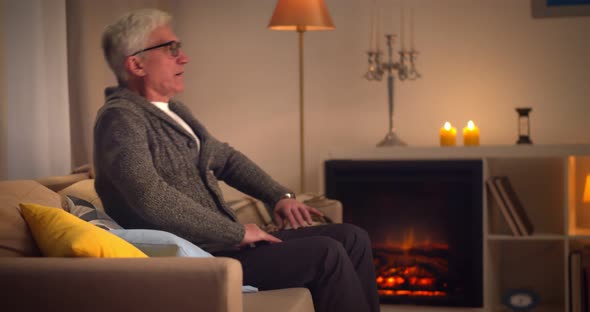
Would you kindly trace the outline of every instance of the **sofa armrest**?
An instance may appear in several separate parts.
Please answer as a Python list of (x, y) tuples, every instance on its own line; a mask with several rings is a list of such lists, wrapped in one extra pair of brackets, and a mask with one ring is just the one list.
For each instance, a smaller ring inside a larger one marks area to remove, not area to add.
[[(253, 223), (257, 224), (264, 229), (265, 228), (273, 223), (272, 218), (264, 204), (260, 201), (249, 197), (245, 197), (238, 200), (229, 201), (228, 204), (240, 222), (244, 224), (247, 223)], [(342, 204), (340, 201), (327, 198), (324, 195), (310, 194), (301, 194), (297, 195), (297, 198), (304, 203), (319, 210), (334, 223), (343, 223), (343, 211)]]
[(15, 257), (13, 258), (0, 258), (0, 297), (2, 297), (2, 310), (9, 311), (229, 311), (242, 311), (242, 270), (239, 262), (229, 258), (146, 258), (139, 259), (59, 258), (37, 258)]

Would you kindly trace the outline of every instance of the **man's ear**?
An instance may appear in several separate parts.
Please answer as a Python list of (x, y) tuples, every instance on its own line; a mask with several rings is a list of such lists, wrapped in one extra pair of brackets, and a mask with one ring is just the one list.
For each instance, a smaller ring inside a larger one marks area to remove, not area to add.
[(136, 56), (128, 56), (125, 60), (125, 66), (129, 73), (135, 76), (137, 76), (142, 77), (146, 75), (141, 58), (140, 58)]

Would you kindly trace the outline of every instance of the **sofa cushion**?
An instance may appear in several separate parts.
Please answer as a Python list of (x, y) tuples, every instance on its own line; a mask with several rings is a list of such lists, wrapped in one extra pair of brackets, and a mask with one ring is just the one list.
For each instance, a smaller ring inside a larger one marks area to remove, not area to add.
[(260, 226), (273, 222), (265, 207), (263, 203), (260, 201), (250, 197), (245, 197), (240, 199), (228, 201), (227, 204), (232, 210), (236, 216), (239, 222), (243, 224), (252, 223), (257, 224)]
[(77, 217), (81, 219), (106, 230), (113, 230), (117, 229), (119, 230), (124, 229), (118, 224), (104, 212), (98, 209), (91, 203), (83, 199), (81, 199), (71, 195), (66, 195), (64, 200), (66, 200), (64, 209), (68, 212)]
[[(209, 258), (214, 256), (188, 241), (174, 234), (164, 231), (148, 229), (114, 229), (109, 231), (132, 244), (150, 257), (188, 257)], [(259, 291), (255, 287), (244, 285), (242, 288), (242, 292), (246, 293)]]
[(39, 183), (31, 180), (14, 180), (12, 181), (0, 181), (0, 257), (37, 256), (41, 255), (37, 246), (25, 221), (19, 211), (18, 204), (22, 202), (32, 202), (44, 205), (57, 207), (61, 206), (61, 200), (59, 195), (45, 187)]
[(325, 217), (324, 220), (318, 220), (318, 222), (323, 223), (323, 222), (330, 223), (342, 223), (342, 204), (340, 201), (328, 198), (323, 195), (314, 194), (310, 193), (306, 193), (298, 195), (298, 199), (306, 204), (319, 210), (323, 213)]
[(314, 308), (311, 294), (307, 288), (287, 288), (289, 289), (268, 290), (250, 294), (244, 294), (243, 299), (243, 311), (270, 311), (269, 307), (280, 307), (280, 312), (313, 312)]
[[(232, 209), (238, 220), (241, 224), (254, 223), (267, 232), (274, 232), (280, 229), (273, 223), (272, 218), (269, 213), (269, 208), (262, 202), (250, 197), (245, 197), (240, 199), (227, 202), (228, 206)], [(342, 223), (342, 206), (340, 202), (336, 200), (329, 199), (322, 195), (307, 193), (297, 195), (298, 200), (321, 211), (325, 216), (317, 216), (312, 214), (313, 225), (318, 225), (330, 223)], [(291, 227), (288, 220), (285, 220), (285, 229), (290, 229)]]
[(144, 253), (124, 240), (109, 232), (82, 220), (72, 215), (60, 208), (49, 207), (30, 203), (20, 204), (21, 211), (43, 255), (53, 257), (91, 257), (110, 258), (123, 257), (128, 258), (147, 257)]

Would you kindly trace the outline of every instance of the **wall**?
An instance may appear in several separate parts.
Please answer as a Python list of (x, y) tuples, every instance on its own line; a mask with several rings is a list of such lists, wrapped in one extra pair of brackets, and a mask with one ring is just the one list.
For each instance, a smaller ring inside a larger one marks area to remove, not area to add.
[(0, 114), (2, 135), (0, 157), (3, 164), (0, 168), (0, 179), (30, 178), (68, 173), (70, 169), (70, 157), (69, 124), (67, 85), (67, 64), (65, 22), (65, 1), (54, 1), (32, 0), (12, 1), (2, 2), (2, 29), (1, 80), (3, 99)]
[[(420, 81), (396, 83), (395, 122), (399, 135), (412, 146), (438, 145), (438, 128), (448, 119), (459, 128), (472, 118), (482, 131), (481, 143), (485, 145), (514, 144), (516, 137), (516, 106), (530, 106), (532, 138), (535, 144), (590, 143), (590, 133), (585, 117), (589, 115), (590, 45), (587, 34), (590, 29), (590, 17), (538, 19), (531, 18), (530, 0), (412, 0), (405, 3), (414, 7), (416, 44), (419, 51), (418, 67), (424, 77)], [(91, 107), (82, 111), (84, 122), (73, 130), (79, 137), (72, 136), (74, 153), (74, 164), (81, 164), (89, 154), (93, 116), (103, 100), (102, 89), (114, 82), (100, 53), (99, 38), (104, 25), (118, 16), (123, 8), (143, 6), (166, 6), (177, 18), (177, 31), (183, 40), (184, 49), (191, 58), (186, 71), (187, 91), (180, 96), (219, 139), (229, 142), (252, 158), (280, 182), (297, 190), (299, 169), (298, 118), (298, 65), (296, 33), (266, 30), (277, 0), (240, 1), (236, 0), (163, 1), (135, 0), (113, 2), (78, 1), (80, 38), (78, 62), (69, 65), (71, 71), (83, 65), (92, 69), (78, 76), (83, 85), (70, 101), (73, 110), (90, 103)], [(361, 78), (367, 68), (366, 55), (369, 27), (369, 0), (325, 0), (337, 28), (329, 32), (308, 32), (305, 36), (306, 167), (308, 191), (318, 190), (319, 156), (334, 148), (372, 148), (385, 135), (387, 128), (387, 94), (385, 82), (369, 82)], [(24, 18), (21, 27), (6, 27), (2, 32), (6, 39), (23, 43), (9, 55), (5, 44), (3, 60), (28, 60), (27, 53), (40, 53), (44, 40), (31, 35)], [(21, 146), (22, 134), (15, 131), (31, 120), (11, 120), (7, 142), (9, 150), (28, 164), (45, 163), (38, 152)], [(383, 9), (384, 31), (398, 30), (400, 0), (378, 0)], [(27, 68), (40, 65), (31, 63), (22, 68), (4, 63), (3, 73), (11, 82)], [(20, 99), (10, 104), (0, 119), (6, 127), (7, 114), (16, 107), (25, 109)], [(33, 128), (46, 129), (50, 126), (45, 115), (40, 114)], [(30, 175), (28, 167), (14, 167), (15, 176)], [(55, 75), (35, 81), (58, 81)], [(236, 192), (227, 189), (228, 198), (239, 196)], [(43, 152), (52, 144), (44, 143)]]
[[(7, 150), (7, 132), (6, 119), (3, 117), (6, 116), (6, 97), (4, 73), (5, 64), (4, 49), (4, 31), (0, 31), (0, 179), (4, 179), (3, 178), (7, 170), (7, 159), (6, 161), (7, 156), (5, 151)], [(7, 29), (6, 20), (4, 17), (5, 13), (5, 4), (4, 0), (0, 1), (0, 15), (2, 18), (0, 22), (0, 29)]]
[(70, 113), (72, 117), (70, 121), (71, 129), (70, 133), (72, 144), (72, 166), (77, 167), (89, 163), (92, 159), (93, 127), (97, 111), (104, 104), (104, 90), (106, 86), (116, 85), (116, 80), (104, 59), (101, 47), (101, 38), (103, 30), (107, 25), (126, 12), (144, 7), (167, 8), (160, 5), (158, 0), (104, 0), (100, 1), (84, 0), (66, 0), (67, 14), (69, 90), (70, 102)]
[[(400, 136), (411, 146), (438, 145), (438, 130), (447, 119), (460, 129), (472, 118), (481, 129), (481, 145), (513, 145), (517, 138), (517, 116), (514, 107), (531, 106), (531, 137), (535, 144), (590, 143), (590, 129), (586, 120), (590, 113), (590, 87), (590, 42), (587, 38), (590, 27), (590, 17), (539, 19), (531, 18), (530, 0), (414, 0), (405, 4), (415, 9), (415, 40), (419, 54), (418, 67), (424, 78), (416, 81), (396, 83), (395, 108), (395, 125)], [(177, 31), (182, 39), (186, 53), (192, 57), (186, 72), (187, 91), (180, 96), (217, 137), (231, 144), (248, 155), (281, 182), (296, 190), (299, 172), (297, 38), (295, 32), (279, 32), (266, 29), (274, 8), (275, 0), (247, 1), (218, 0), (214, 1), (174, 1), (171, 9), (178, 20)], [(328, 32), (307, 32), (305, 40), (306, 169), (308, 190), (317, 190), (321, 155), (334, 148), (372, 148), (387, 132), (387, 91), (385, 82), (368, 82), (361, 77), (367, 69), (366, 52), (369, 39), (369, 0), (325, 0), (336, 25), (336, 30)], [(399, 31), (399, 9), (401, 1), (381, 1), (384, 31)], [(228, 190), (228, 198), (239, 194)]]

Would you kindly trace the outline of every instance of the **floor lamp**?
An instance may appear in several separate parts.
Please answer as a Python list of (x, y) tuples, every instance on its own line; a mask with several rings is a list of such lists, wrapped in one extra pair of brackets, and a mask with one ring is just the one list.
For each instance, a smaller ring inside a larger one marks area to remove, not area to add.
[(300, 192), (305, 192), (305, 181), (304, 138), (304, 61), (303, 55), (304, 47), (304, 32), (308, 31), (327, 30), (331, 30), (335, 28), (331, 18), (323, 0), (278, 0), (277, 4), (270, 22), (268, 28), (272, 30), (297, 31), (299, 39), (299, 102), (300, 136)]

